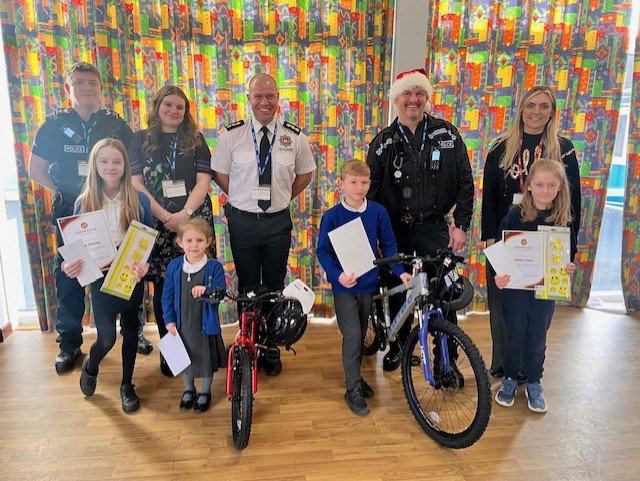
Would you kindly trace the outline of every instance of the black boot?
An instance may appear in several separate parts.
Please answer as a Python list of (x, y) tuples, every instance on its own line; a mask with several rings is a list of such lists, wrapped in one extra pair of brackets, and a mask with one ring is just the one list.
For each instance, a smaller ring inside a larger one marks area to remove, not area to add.
[(146, 355), (150, 354), (153, 350), (153, 345), (151, 341), (150, 341), (144, 336), (143, 327), (139, 326), (138, 334), (137, 351), (139, 354)]
[(77, 359), (82, 353), (79, 347), (75, 349), (70, 351), (60, 350), (59, 354), (55, 359), (55, 369), (58, 374), (72, 370), (74, 367)]
[(120, 385), (120, 394), (121, 398), (122, 408), (125, 413), (132, 413), (138, 410), (140, 406), (140, 402), (138, 397), (134, 389), (134, 385), (130, 384)]

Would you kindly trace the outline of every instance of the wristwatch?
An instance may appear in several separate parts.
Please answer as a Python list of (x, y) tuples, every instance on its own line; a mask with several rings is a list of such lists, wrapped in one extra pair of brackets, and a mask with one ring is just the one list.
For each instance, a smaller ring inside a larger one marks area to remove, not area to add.
[(184, 209), (190, 218), (193, 214), (195, 212), (191, 209), (185, 207), (185, 209)]
[(466, 234), (469, 231), (470, 227), (471, 226), (459, 224), (455, 224), (455, 228), (456, 227), (461, 230), (465, 232)]

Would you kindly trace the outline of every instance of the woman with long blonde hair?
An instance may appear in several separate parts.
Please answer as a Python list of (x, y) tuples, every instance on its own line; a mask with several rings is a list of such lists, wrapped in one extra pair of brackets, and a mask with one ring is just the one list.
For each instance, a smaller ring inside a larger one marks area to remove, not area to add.
[[(524, 186), (533, 164), (542, 157), (554, 160), (565, 167), (567, 175), (571, 201), (572, 235), (575, 244), (581, 217), (581, 200), (579, 170), (574, 146), (570, 140), (558, 135), (557, 102), (555, 94), (549, 87), (537, 86), (524, 93), (519, 101), (515, 120), (506, 132), (498, 136), (492, 145), (487, 157), (484, 169), (482, 197), (481, 237), (489, 246), (497, 240), (496, 235), (499, 225), (512, 207), (523, 202)], [(502, 315), (502, 293), (496, 286), (494, 281), (495, 271), (487, 262), (486, 274), (491, 330), (493, 345), (490, 373), (497, 378), (503, 377), (504, 372), (502, 364), (504, 335), (504, 323)], [(526, 375), (522, 370), (518, 376), (518, 382), (526, 381)]]

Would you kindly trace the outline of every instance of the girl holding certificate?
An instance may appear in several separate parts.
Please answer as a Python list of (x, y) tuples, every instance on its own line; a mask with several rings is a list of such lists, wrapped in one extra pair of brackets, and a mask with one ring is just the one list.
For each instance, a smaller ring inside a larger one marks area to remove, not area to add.
[[(133, 220), (151, 225), (151, 209), (147, 197), (134, 189), (131, 179), (131, 171), (126, 146), (119, 140), (107, 138), (96, 143), (90, 153), (88, 161), (88, 173), (84, 189), (75, 202), (75, 214), (104, 210), (111, 236), (117, 248)], [(96, 389), (99, 364), (115, 344), (116, 338), (116, 315), (120, 313), (120, 328), (123, 336), (122, 353), (123, 370), (120, 391), (122, 408), (126, 414), (138, 410), (140, 402), (132, 383), (133, 373), (137, 351), (138, 321), (138, 309), (142, 303), (143, 293), (143, 283), (139, 281), (145, 276), (149, 268), (148, 264), (133, 263), (133, 269), (136, 285), (129, 301), (101, 292), (104, 277), (91, 284), (91, 298), (97, 332), (97, 338), (83, 362), (80, 380), (80, 388), (85, 396), (92, 396)], [(71, 278), (78, 276), (83, 266), (82, 261), (61, 264), (63, 271)]]
[[(546, 413), (547, 407), (540, 381), (542, 376), (546, 347), (546, 334), (550, 326), (556, 301), (536, 299), (533, 290), (505, 289), (502, 293), (502, 310), (506, 330), (505, 334), (504, 375), (501, 386), (495, 398), (499, 405), (507, 407), (513, 406), (518, 384), (517, 377), (520, 359), (523, 355), (528, 378), (525, 393), (530, 411)], [(572, 226), (570, 194), (567, 175), (562, 164), (552, 159), (540, 159), (531, 166), (529, 175), (524, 183), (522, 202), (507, 214), (497, 230), (496, 238), (501, 239), (503, 230), (537, 231), (539, 226)], [(568, 275), (573, 275), (575, 268), (573, 262), (576, 252), (575, 238), (571, 236), (570, 262), (565, 268)], [(495, 283), (498, 289), (504, 289), (509, 284), (510, 275), (497, 273), (495, 277)]]
[[(581, 200), (579, 170), (574, 146), (570, 140), (558, 135), (557, 114), (557, 102), (554, 92), (547, 87), (537, 86), (524, 93), (519, 102), (515, 120), (509, 129), (494, 141), (488, 154), (484, 168), (482, 202), (481, 237), (489, 246), (501, 238), (496, 236), (499, 225), (512, 207), (521, 203), (525, 191), (524, 184), (530, 172), (531, 166), (542, 157), (555, 160), (565, 167), (568, 178), (573, 225), (571, 233), (575, 240), (580, 224)], [(494, 279), (495, 272), (488, 262), (486, 271), (487, 281), (487, 292), (490, 314), (490, 323), (493, 347), (490, 371), (493, 377), (499, 378), (503, 376), (504, 324), (501, 308), (501, 291), (495, 286)], [(519, 372), (518, 379), (521, 383), (526, 381), (525, 372)]]
[[(158, 91), (152, 101), (152, 106), (147, 119), (148, 129), (134, 133), (129, 149), (134, 187), (146, 194), (151, 204), (151, 211), (154, 217), (154, 228), (160, 232), (151, 257), (151, 266), (147, 279), (154, 282), (154, 313), (161, 338), (167, 333), (161, 303), (166, 269), (170, 261), (182, 254), (175, 244), (176, 233), (179, 225), (191, 217), (199, 217), (205, 219), (213, 229), (212, 205), (208, 192), (213, 172), (211, 168), (211, 153), (190, 112), (189, 100), (181, 89), (175, 86), (165, 86)], [(172, 377), (171, 371), (161, 356), (161, 372), (167, 376)], [(212, 244), (215, 258), (215, 238)]]

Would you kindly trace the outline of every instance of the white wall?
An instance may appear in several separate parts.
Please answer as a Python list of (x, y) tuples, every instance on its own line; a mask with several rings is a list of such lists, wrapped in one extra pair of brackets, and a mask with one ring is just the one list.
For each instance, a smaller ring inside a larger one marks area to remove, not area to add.
[[(392, 81), (399, 72), (419, 68), (424, 68), (426, 55), (426, 36), (428, 28), (428, 15), (429, 11), (428, 0), (396, 0), (394, 25), (392, 63)], [(395, 107), (391, 104), (389, 122), (396, 117)]]

